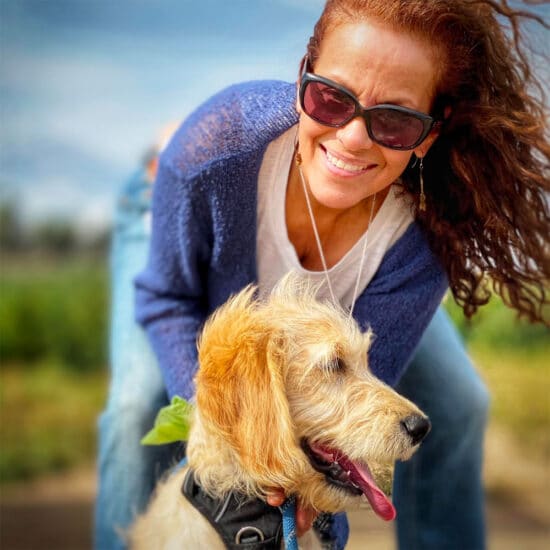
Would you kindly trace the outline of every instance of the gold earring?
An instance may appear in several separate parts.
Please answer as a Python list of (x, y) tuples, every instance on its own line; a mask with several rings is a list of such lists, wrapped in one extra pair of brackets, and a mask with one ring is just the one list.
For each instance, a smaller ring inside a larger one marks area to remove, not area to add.
[(294, 149), (295, 147), (295, 161), (297, 166), (301, 166), (302, 162), (302, 158), (301, 154), (299, 150), (299, 146), (298, 135), (296, 134)]
[(420, 160), (419, 170), (420, 186), (419, 209), (419, 211), (424, 212), (426, 211), (426, 197), (424, 191), (423, 167), (423, 157), (421, 157)]

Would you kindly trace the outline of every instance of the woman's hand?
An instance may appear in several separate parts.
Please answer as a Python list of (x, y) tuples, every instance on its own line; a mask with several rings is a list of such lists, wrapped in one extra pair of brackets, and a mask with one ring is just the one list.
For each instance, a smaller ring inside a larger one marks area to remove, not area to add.
[[(296, 522), (297, 536), (299, 537), (303, 535), (311, 528), (314, 521), (318, 514), (317, 510), (307, 507), (302, 507), (299, 502), (297, 502), (296, 511)], [(285, 502), (286, 498), (283, 489), (273, 489), (267, 496), (267, 503), (272, 506), (280, 506)]]

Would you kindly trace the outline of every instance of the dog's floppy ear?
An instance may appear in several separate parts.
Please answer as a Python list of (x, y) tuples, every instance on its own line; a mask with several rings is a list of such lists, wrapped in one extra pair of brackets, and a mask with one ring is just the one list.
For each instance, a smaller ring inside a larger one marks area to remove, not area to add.
[(275, 354), (271, 352), (274, 345), (269, 320), (269, 312), (253, 299), (254, 287), (248, 287), (217, 311), (205, 327), (199, 343), (199, 360), (200, 366), (196, 379), (196, 399), (203, 427), (232, 447), (242, 468), (266, 486), (275, 484), (283, 486), (293, 464), (292, 456), (297, 450), (291, 418), (285, 393), (283, 375)]

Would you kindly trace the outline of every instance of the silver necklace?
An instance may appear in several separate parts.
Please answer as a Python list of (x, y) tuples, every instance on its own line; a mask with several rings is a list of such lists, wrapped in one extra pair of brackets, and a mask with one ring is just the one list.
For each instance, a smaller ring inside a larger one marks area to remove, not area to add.
[[(332, 301), (336, 305), (340, 304), (335, 297), (329, 274), (327, 265), (312, 208), (309, 193), (301, 167), (302, 161), (301, 155), (296, 147), (295, 159), (303, 189), (310, 218), (315, 238), (325, 277)], [(351, 319), (357, 297), (361, 277), (368, 243), (369, 232), (374, 215), (376, 199), (376, 193), (372, 201), (368, 225), (363, 244), (362, 252), (355, 284), (352, 302), (349, 313)]]

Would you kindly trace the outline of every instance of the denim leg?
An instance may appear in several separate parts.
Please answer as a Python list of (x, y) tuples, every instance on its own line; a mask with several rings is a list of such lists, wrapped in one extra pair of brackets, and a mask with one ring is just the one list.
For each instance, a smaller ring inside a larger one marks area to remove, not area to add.
[(479, 550), (485, 548), (484, 497), (482, 482), (482, 451), (489, 404), (488, 391), (471, 364), (459, 336), (444, 310), (440, 308), (425, 333), (413, 361), (398, 385), (398, 391), (416, 403), (431, 418), (432, 430), (411, 460), (396, 465), (394, 484), (394, 502), (398, 511), (397, 532), (399, 548), (405, 550)]
[(167, 403), (167, 398), (161, 375), (144, 333), (134, 321), (134, 296), (132, 279), (145, 263), (148, 244), (147, 209), (140, 199), (149, 186), (139, 178), (135, 178), (127, 187), (119, 202), (113, 239), (111, 265), (112, 286), (110, 359), (111, 381), (107, 405), (99, 421), (98, 494), (95, 515), (95, 548), (102, 550), (124, 549), (125, 545), (120, 533), (127, 528), (137, 513), (143, 510), (157, 479), (172, 462), (173, 447), (147, 447), (140, 445), (140, 439), (152, 426), (158, 410)]

